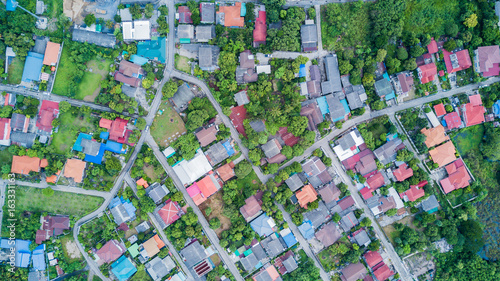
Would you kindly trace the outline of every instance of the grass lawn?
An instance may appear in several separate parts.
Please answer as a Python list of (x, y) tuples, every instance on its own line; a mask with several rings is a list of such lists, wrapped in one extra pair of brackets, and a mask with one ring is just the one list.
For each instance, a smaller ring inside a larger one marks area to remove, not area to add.
[(140, 281), (145, 281), (152, 280), (148, 273), (147, 273), (145, 269), (141, 269), (143, 270), (138, 270), (131, 278), (130, 280), (133, 281), (135, 280)]
[(244, 178), (242, 179), (238, 178), (237, 183), (238, 187), (242, 188), (246, 188), (255, 189), (261, 185), (261, 183), (258, 177), (255, 172), (255, 171), (252, 170), (250, 174), (249, 174)]
[(3, 165), (8, 164), (9, 168), (11, 166), (13, 154), (8, 151), (7, 147), (2, 147), (2, 150), (0, 150), (0, 163), (3, 163), (0, 165)]
[(452, 140), (460, 154), (463, 155), (467, 154), (470, 151), (474, 149), (478, 149), (484, 134), (484, 125), (481, 124), (465, 128), (462, 129), (452, 135)]
[(367, 129), (368, 131), (373, 133), (373, 136), (375, 140), (380, 139), (380, 136), (383, 134), (387, 134), (388, 132), (387, 128), (386, 128), (382, 122), (385, 119), (381, 119), (377, 118), (368, 123), (367, 125)]
[(165, 147), (176, 138), (186, 132), (185, 125), (183, 121), (179, 115), (172, 107), (168, 101), (162, 101), (159, 110), (164, 112), (161, 115), (157, 114), (152, 125), (150, 132), (153, 137), (159, 146)]
[(87, 63), (87, 68), (92, 70), (92, 72), (87, 71), (84, 75), (82, 81), (79, 85), (78, 91), (75, 96), (75, 100), (76, 99), (84, 100), (93, 102), (95, 98), (98, 94), (100, 89), (100, 83), (107, 75), (112, 61), (108, 59), (102, 61), (92, 60)]
[(224, 205), (222, 198), (222, 192), (217, 192), (200, 205), (200, 209), (204, 211), (206, 208), (210, 207), (212, 210), (209, 216), (206, 216), (205, 211), (204, 214), (208, 221), (215, 217), (219, 218), (221, 223), (221, 227), (215, 230), (214, 230), (220, 239), (220, 234), (225, 230), (229, 229), (231, 225), (230, 219), (222, 214)]
[(69, 58), (71, 56), (69, 47), (63, 47), (63, 48), (56, 75), (53, 88), (52, 93), (59, 95), (65, 96), (69, 96), (70, 93), (69, 84), (72, 78), (73, 69), (77, 68), (76, 67), (73, 62), (71, 62)]
[(63, 247), (64, 255), (68, 263), (71, 263), (78, 260), (81, 260), (81, 254), (71, 234), (62, 237), (60, 240)]
[(175, 56), (175, 68), (179, 70), (190, 74), (191, 72), (191, 67), (189, 63), (189, 58), (184, 56)]
[(50, 1), (51, 9), (51, 17), (53, 18), (57, 18), (58, 15), (62, 14), (63, 10), (62, 4), (63, 6), (63, 1), (57, 0), (52, 0)]
[(392, 225), (388, 225), (388, 226), (383, 227), (383, 229), (386, 234), (389, 238), (389, 239), (393, 245), (395, 244), (394, 241), (394, 239), (400, 235), (399, 231), (396, 230)]
[(103, 202), (103, 198), (65, 192), (55, 191), (52, 197), (48, 198), (42, 194), (42, 189), (30, 187), (19, 187), (16, 188), (16, 212), (29, 211), (35, 211), (69, 215), (82, 216), (91, 212), (98, 208)]
[(78, 117), (74, 115), (70, 112), (66, 112), (60, 115), (61, 124), (57, 133), (54, 133), (51, 145), (56, 149), (56, 152), (63, 155), (69, 152), (77, 138), (79, 130), (84, 127), (87, 128), (87, 132), (92, 132), (95, 128), (93, 123), (89, 121), (90, 113), (84, 113), (80, 112)]
[(21, 83), (22, 75), (25, 61), (20, 59), (19, 57), (15, 57), (12, 61), (8, 68), (8, 75), (7, 80), (8, 84), (17, 84)]

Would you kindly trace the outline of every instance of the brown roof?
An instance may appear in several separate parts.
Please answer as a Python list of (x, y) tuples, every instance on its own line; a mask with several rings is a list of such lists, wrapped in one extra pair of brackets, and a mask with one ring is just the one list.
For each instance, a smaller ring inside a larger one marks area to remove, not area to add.
[(246, 50), (242, 52), (241, 51), (239, 59), (240, 61), (240, 67), (242, 68), (246, 68), (253, 69), (255, 64), (254, 61), (254, 59), (250, 59), (249, 56), (253, 55), (252, 54), (250, 50)]
[(46, 46), (45, 53), (43, 61), (44, 66), (45, 65), (53, 65), (57, 64), (57, 61), (60, 48), (60, 44), (54, 43), (52, 42), (48, 42)]
[(350, 196), (348, 196), (344, 198), (340, 201), (338, 203), (342, 210), (345, 210), (350, 207), (354, 205), (355, 203), (355, 202), (352, 196), (348, 195)]
[(315, 130), (317, 125), (322, 122), (323, 122), (323, 116), (316, 102), (307, 105), (303, 107), (302, 108), (300, 114), (302, 116), (306, 116), (308, 119), (308, 130), (313, 131)]
[(240, 208), (241, 213), (245, 219), (250, 218), (254, 216), (261, 211), (261, 207), (262, 203), (258, 198), (256, 195), (251, 196), (245, 200), (245, 205)]
[(402, 165), (398, 167), (400, 168), (393, 170), (393, 175), (396, 177), (397, 181), (403, 181), (412, 176), (413, 176), (413, 171), (410, 167), (409, 169), (408, 165), (405, 163)]
[(234, 168), (235, 166), (233, 162), (232, 161), (222, 166), (217, 169), (217, 172), (222, 180), (225, 181), (229, 180), (230, 179), (235, 176)]
[(436, 163), (441, 167), (446, 165), (456, 160), (456, 158), (455, 154), (456, 150), (452, 142), (450, 141), (449, 141), (429, 151), (429, 153), (435, 163)]
[(73, 178), (75, 182), (80, 183), (82, 182), (84, 171), (86, 167), (86, 162), (76, 159), (68, 159), (64, 168), (64, 177), (71, 178)]
[(48, 231), (50, 236), (57, 236), (62, 234), (64, 230), (66, 230), (70, 228), (70, 221), (69, 217), (65, 216), (52, 216), (48, 215), (48, 216), (43, 217), (42, 229)]
[(216, 138), (217, 130), (215, 126), (212, 126), (208, 128), (203, 128), (195, 134), (202, 147), (206, 146), (214, 141), (215, 141), (218, 139)]
[(309, 185), (304, 186), (301, 190), (296, 193), (296, 196), (300, 206), (307, 209), (307, 204), (313, 202), (317, 199), (317, 193), (316, 191), (311, 184), (307, 184)]
[(390, 197), (381, 197), (379, 200), (380, 204), (381, 203), (378, 207), (379, 210), (384, 213), (391, 209), (395, 208), (396, 206), (395, 200), (392, 196)]
[(323, 228), (316, 232), (315, 237), (326, 247), (327, 247), (331, 245), (341, 238), (342, 236), (338, 230), (337, 229), (335, 224), (333, 223), (329, 223), (325, 225), (324, 224)]
[(125, 251), (125, 247), (121, 245), (118, 241), (114, 240), (110, 240), (104, 245), (96, 252), (97, 256), (106, 263), (109, 263), (114, 261), (120, 257)]
[(142, 244), (147, 253), (150, 258), (154, 257), (160, 250), (162, 248), (166, 245), (164, 243), (159, 237), (157, 233), (156, 235), (152, 237), (148, 240)]
[(12, 173), (28, 175), (30, 171), (39, 172), (40, 170), (40, 158), (36, 157), (22, 156), (13, 156), (11, 170)]
[(493, 46), (488, 46), (478, 47), (477, 52), (478, 50), (479, 71), (482, 72), (487, 72), (491, 68), (493, 67), (495, 63), (500, 63), (500, 55), (499, 46), (497, 45), (491, 45)]
[(355, 264), (351, 264), (347, 266), (341, 270), (342, 273), (341, 280), (346, 281), (355, 281), (359, 279), (363, 279), (367, 274), (367, 271), (365, 267), (362, 263), (359, 262)]
[(320, 189), (318, 189), (318, 193), (319, 193), (322, 199), (325, 203), (329, 203), (337, 200), (341, 193), (338, 187), (333, 183), (328, 183), (330, 184), (327, 184)]
[(141, 66), (125, 60), (122, 60), (119, 65), (119, 72), (122, 73), (127, 76), (134, 76), (135, 73), (136, 77), (138, 74), (143, 74), (143, 70), (142, 70)]
[(421, 133), (425, 135), (426, 137), (425, 143), (428, 148), (430, 148), (437, 145), (449, 140), (449, 137), (444, 134), (445, 130), (443, 126), (439, 125), (438, 127), (432, 128), (429, 129), (425, 128), (421, 130)]

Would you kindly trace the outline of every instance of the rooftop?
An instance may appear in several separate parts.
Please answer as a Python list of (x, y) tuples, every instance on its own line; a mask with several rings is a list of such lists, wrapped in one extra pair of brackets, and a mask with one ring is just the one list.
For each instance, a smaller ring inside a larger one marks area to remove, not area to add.
[(428, 148), (430, 148), (449, 140), (449, 136), (445, 135), (445, 131), (444, 126), (440, 125), (438, 126), (430, 129), (424, 128), (420, 132), (426, 136), (426, 138), (425, 143)]
[(308, 184), (299, 191), (296, 194), (299, 204), (302, 208), (306, 208), (307, 210), (307, 204), (313, 202), (317, 199), (317, 193), (310, 183)]
[(452, 162), (456, 159), (455, 152), (456, 154), (456, 149), (451, 141), (449, 141), (429, 151), (429, 153), (433, 161), (439, 165), (439, 167), (441, 167), (448, 164)]
[(68, 159), (65, 166), (64, 167), (64, 177), (71, 178), (77, 183), (81, 183), (83, 179), (84, 172), (86, 167), (86, 162), (83, 161), (78, 159)]

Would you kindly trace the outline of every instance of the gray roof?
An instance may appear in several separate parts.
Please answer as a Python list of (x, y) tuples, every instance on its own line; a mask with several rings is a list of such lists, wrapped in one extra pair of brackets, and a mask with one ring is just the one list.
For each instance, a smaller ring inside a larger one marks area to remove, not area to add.
[(167, 275), (170, 271), (176, 267), (175, 263), (170, 256), (168, 256), (163, 259), (161, 259), (157, 256), (149, 262), (145, 264), (145, 267), (147, 271), (154, 281), (160, 280)]
[(226, 149), (222, 144), (224, 142), (228, 140), (223, 140), (219, 142), (209, 147), (209, 148), (205, 153), (206, 156), (212, 166), (214, 166), (221, 162), (229, 157), (228, 151)]
[(356, 92), (351, 92), (347, 94), (346, 95), (346, 96), (349, 106), (351, 109), (352, 110), (363, 107), (363, 103), (361, 99), (359, 94)]
[(255, 245), (251, 248), (253, 253), (254, 255), (255, 253), (256, 258), (260, 261), (268, 257), (264, 250), (261, 244), (260, 243)]
[(279, 144), (276, 139), (272, 139), (265, 144), (261, 146), (262, 149), (267, 158), (271, 158), (279, 154), (281, 150)]
[(113, 216), (114, 220), (117, 225), (119, 225), (131, 219), (131, 218), (128, 213), (123, 204), (120, 204), (118, 205), (110, 210), (110, 211)]
[(82, 150), (82, 152), (89, 155), (96, 156), (99, 152), (101, 143), (87, 139), (83, 138), (81, 142)]
[(247, 91), (240, 91), (234, 95), (234, 98), (238, 105), (239, 106), (247, 104), (250, 102), (247, 93)]
[(135, 230), (139, 233), (141, 233), (147, 231), (151, 227), (148, 221), (145, 221), (141, 223), (135, 227)]
[(215, 35), (215, 26), (213, 25), (197, 25), (195, 29), (195, 36), (197, 41), (200, 42), (207, 42), (212, 39)]
[(398, 146), (402, 145), (402, 143), (401, 139), (397, 138), (394, 139), (386, 143), (380, 147), (373, 151), (374, 154), (377, 158), (382, 164), (386, 165), (396, 160)]
[(35, 52), (44, 55), (45, 53), (46, 48), (48, 39), (47, 41), (44, 37), (37, 37), (37, 39), (35, 39), (35, 44), (32, 49), (34, 53)]
[(254, 121), (250, 121), (249, 124), (253, 130), (257, 132), (257, 133), (262, 132), (266, 130), (265, 123), (261, 120), (252, 120)]
[(272, 258), (273, 257), (275, 257), (283, 252), (286, 248), (283, 241), (282, 243), (281, 241), (282, 237), (278, 238), (274, 235), (270, 235), (265, 239), (261, 241), (262, 246), (263, 246), (266, 251), (267, 255)]
[(13, 113), (11, 118), (10, 125), (12, 130), (15, 131), (22, 131), (24, 130), (25, 120), (26, 120), (26, 116), (21, 114), (15, 113)]
[(44, 281), (49, 280), (47, 276), (45, 276), (45, 271), (30, 271), (28, 275), (28, 281)]
[(133, 19), (131, 14), (129, 8), (119, 9), (119, 14), (121, 18), (122, 22), (128, 21), (132, 21)]
[(303, 172), (309, 177), (316, 176), (325, 171), (326, 167), (319, 157), (315, 156), (310, 159), (306, 160), (307, 161), (302, 164)]
[(81, 42), (88, 42), (89, 44), (93, 44), (104, 47), (110, 48), (114, 48), (114, 47), (116, 43), (116, 38), (113, 34), (98, 33), (80, 29), (74, 29), (73, 32), (72, 40), (74, 41)]
[(435, 195), (430, 195), (426, 200), (422, 201), (421, 205), (423, 210), (426, 211), (426, 212), (439, 207), (440, 206)]
[(298, 268), (298, 265), (293, 256), (290, 256), (289, 258), (282, 262), (287, 271), (287, 273), (289, 273), (293, 271)]
[(368, 245), (371, 241), (369, 237), (368, 236), (367, 232), (364, 230), (362, 230), (354, 236), (354, 238), (356, 242), (359, 246)]
[(200, 46), (199, 51), (199, 64), (200, 68), (207, 68), (212, 67), (213, 63), (212, 54), (212, 48), (209, 46)]
[(285, 182), (291, 191), (294, 192), (304, 185), (305, 178), (304, 177), (301, 173), (297, 173), (285, 180)]
[(195, 96), (188, 86), (187, 84), (182, 84), (184, 85), (179, 86), (177, 91), (172, 98), (172, 100), (175, 105), (176, 106), (180, 108), (187, 107), (188, 104)]
[(322, 86), (322, 90), (323, 94), (326, 94), (336, 92), (341, 92), (342, 88), (339, 69), (338, 65), (337, 56), (335, 55), (329, 55), (331, 56), (326, 56), (324, 60), (326, 76), (328, 81), (323, 82), (321, 86)]
[(254, 253), (251, 253), (251, 254), (241, 259), (240, 260), (241, 263), (246, 272), (250, 272), (254, 270), (256, 265), (260, 262), (259, 261), (256, 257)]
[(343, 217), (342, 218), (340, 222), (340, 224), (344, 231), (348, 231), (352, 228), (359, 223), (359, 222), (352, 211), (351, 211)]
[(390, 94), (393, 93), (393, 89), (391, 84), (388, 80), (384, 78), (375, 82), (374, 87), (375, 85), (375, 90), (378, 95), (382, 97)]
[(334, 94), (326, 95), (326, 99), (330, 113), (331, 120), (335, 120), (340, 118), (344, 118), (345, 114), (344, 106), (343, 106), (338, 97), (337, 98)]
[(159, 183), (155, 183), (151, 185), (146, 189), (146, 191), (148, 196), (157, 204), (161, 202), (164, 196), (165, 197), (169, 192), (165, 185), (160, 185)]
[(200, 14), (201, 22), (204, 23), (214, 23), (215, 19), (215, 5), (214, 3), (202, 2), (200, 6)]
[(193, 266), (207, 257), (207, 255), (205, 251), (205, 248), (201, 245), (199, 241), (195, 241), (180, 251), (180, 253), (185, 259), (185, 263), (187, 267), (191, 267)]
[(317, 43), (318, 41), (317, 33), (316, 24), (312, 24), (314, 25), (302, 25), (301, 28), (301, 40), (303, 44), (306, 43)]
[[(344, 151), (356, 145), (355, 141), (350, 132), (337, 140), (338, 143)], [(358, 130), (353, 130), (354, 133), (359, 139), (360, 135), (360, 134)]]
[(182, 24), (177, 26), (177, 37), (180, 38), (185, 38), (194, 39), (194, 26), (192, 25), (186, 24)]
[(316, 232), (315, 237), (326, 247), (330, 246), (343, 236), (341, 234), (339, 231), (336, 226), (335, 222), (331, 222), (329, 223), (324, 225), (321, 229)]
[(148, 3), (154, 3), (157, 1), (155, 0), (120, 0), (120, 3), (126, 5), (126, 4), (130, 4), (132, 5), (136, 3), (143, 5), (147, 4)]
[(12, 131), (10, 137), (11, 143), (14, 144), (22, 146), (27, 148), (31, 148), (34, 142), (36, 137), (36, 133), (28, 133)]
[(311, 65), (309, 69), (310, 69), (310, 76), (311, 80), (319, 81), (321, 80), (321, 76), (320, 72), (319, 67), (318, 65)]
[(319, 202), (319, 207), (316, 209), (309, 211), (304, 214), (304, 219), (306, 220), (310, 220), (312, 224), (314, 229), (316, 229), (324, 223), (329, 215), (328, 209), (322, 201)]

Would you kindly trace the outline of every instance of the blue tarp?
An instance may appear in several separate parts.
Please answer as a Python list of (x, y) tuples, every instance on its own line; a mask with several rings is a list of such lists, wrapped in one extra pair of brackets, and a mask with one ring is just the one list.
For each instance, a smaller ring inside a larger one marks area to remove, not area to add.
[(156, 60), (162, 63), (165, 63), (166, 53), (166, 38), (164, 37), (159, 37), (155, 40), (151, 40), (140, 42), (137, 45), (137, 55), (153, 60)]
[(84, 139), (86, 139), (91, 140), (92, 138), (89, 134), (81, 133), (80, 133), (73, 147), (73, 150), (81, 152), (83, 148), (81, 145), (81, 141)]
[(134, 63), (142, 66), (143, 65), (147, 63), (148, 63), (149, 60), (147, 58), (140, 56), (136, 55), (132, 55), (130, 58), (130, 61)]
[(305, 64), (301, 64), (299, 70), (299, 77), (306, 77), (306, 69)]
[(346, 99), (343, 99), (339, 101), (342, 103), (342, 104), (344, 108), (345, 114), (349, 114), (350, 113), (350, 109), (347, 103)]
[(494, 104), (492, 108), (493, 108), (493, 112), (496, 117), (500, 117), (500, 100), (497, 100)]
[(324, 115), (328, 113), (329, 113), (329, 108), (327, 103), (326, 98), (327, 97), (323, 96), (318, 98), (317, 97), (316, 101), (321, 112)]
[(27, 57), (26, 58), (25, 64), (22, 76), (22, 81), (26, 82), (39, 81), (40, 81), (40, 77), (43, 64), (43, 61), (44, 55), (33, 52), (29, 52)]
[(235, 150), (234, 149), (231, 145), (228, 139), (226, 142), (222, 143), (222, 144), (226, 150), (229, 156), (231, 156), (235, 154)]
[(111, 265), (111, 270), (116, 277), (121, 281), (124, 281), (128, 279), (137, 272), (137, 270), (130, 260), (130, 259), (123, 255), (118, 259), (118, 260)]
[(100, 138), (104, 140), (107, 140), (109, 137), (109, 132), (101, 132), (100, 134)]
[(121, 201), (120, 197), (116, 197), (114, 198), (110, 201), (110, 202), (108, 206), (109, 209), (111, 209), (117, 206), (123, 202)]
[(114, 141), (108, 140), (105, 145), (105, 150), (111, 151), (111, 152), (123, 154), (125, 153), (122, 148), (122, 144), (119, 143)]
[(45, 254), (44, 249), (45, 251), (45, 244), (43, 244), (38, 246), (34, 249), (32, 257), (33, 263), (33, 269), (37, 270), (42, 271), (46, 269)]
[(441, 123), (443, 127), (447, 127), (447, 124), (445, 119), (443, 118), (441, 122)]
[(18, 4), (16, 1), (12, 0), (7, 0), (6, 3), (6, 10), (9, 11), (15, 11), (16, 8)]

